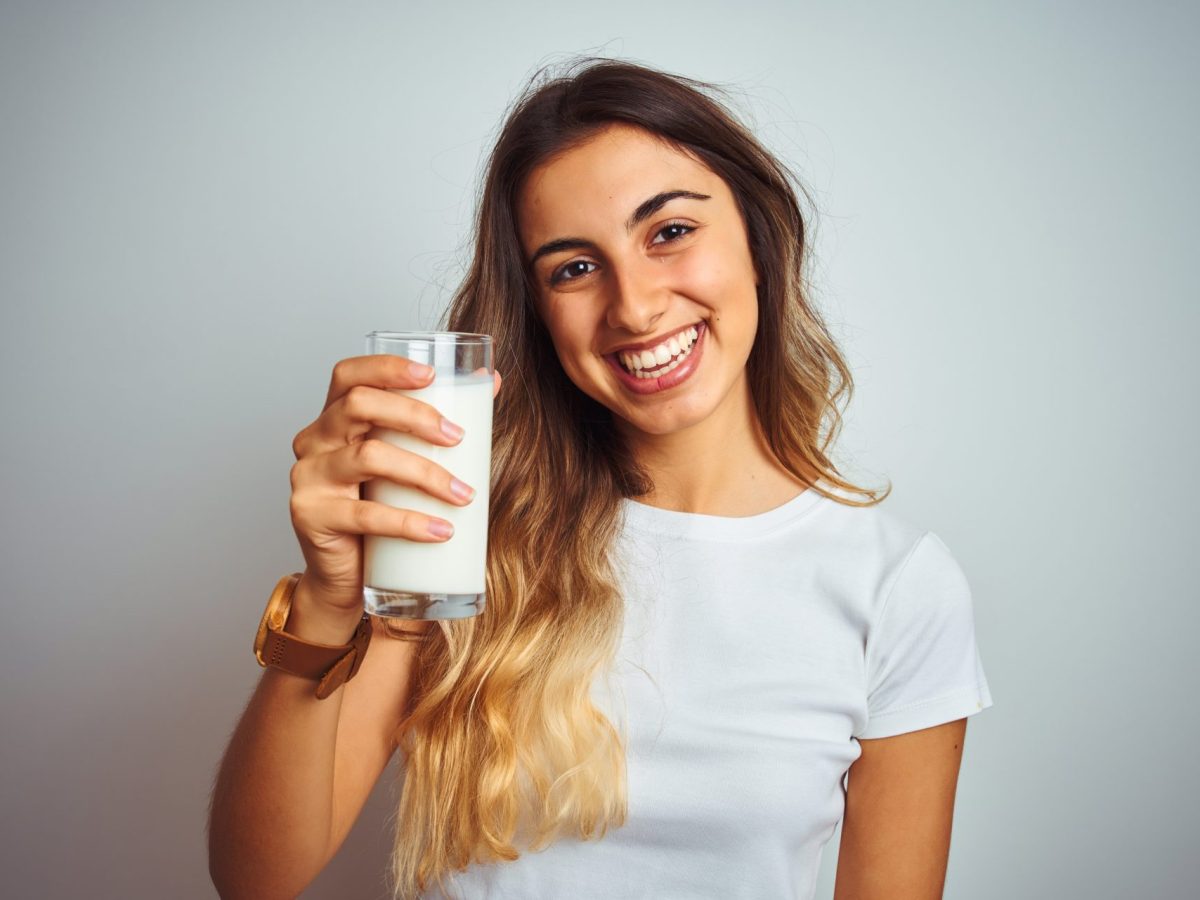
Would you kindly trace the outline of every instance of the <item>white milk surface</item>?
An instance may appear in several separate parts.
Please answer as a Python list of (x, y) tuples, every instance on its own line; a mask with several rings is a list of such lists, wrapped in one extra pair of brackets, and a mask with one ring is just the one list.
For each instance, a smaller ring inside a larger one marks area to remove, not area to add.
[(452, 522), (455, 532), (447, 541), (427, 543), (372, 535), (364, 536), (364, 584), (369, 587), (418, 593), (484, 594), (493, 409), (493, 380), (491, 376), (450, 376), (439, 373), (425, 389), (394, 391), (427, 402), (466, 432), (460, 443), (453, 447), (437, 446), (413, 435), (377, 428), (369, 435), (433, 460), (476, 491), (474, 499), (464, 507), (453, 505), (416, 488), (377, 478), (363, 484), (363, 498), (436, 516)]

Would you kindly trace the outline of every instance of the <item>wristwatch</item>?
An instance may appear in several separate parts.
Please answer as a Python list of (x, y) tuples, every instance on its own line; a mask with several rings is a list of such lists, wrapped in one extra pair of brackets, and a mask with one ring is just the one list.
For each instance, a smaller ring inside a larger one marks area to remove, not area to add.
[(324, 699), (356, 674), (366, 653), (372, 631), (369, 614), (364, 613), (350, 642), (344, 645), (330, 645), (306, 641), (284, 631), (291, 607), (293, 595), (302, 573), (293, 573), (280, 579), (268, 601), (255, 638), (254, 653), (260, 666), (278, 668), (291, 674), (317, 681), (316, 698)]

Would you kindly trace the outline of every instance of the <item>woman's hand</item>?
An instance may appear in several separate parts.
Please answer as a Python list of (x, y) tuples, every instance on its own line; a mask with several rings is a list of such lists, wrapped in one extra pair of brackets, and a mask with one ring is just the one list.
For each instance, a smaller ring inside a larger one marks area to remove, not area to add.
[[(391, 392), (396, 389), (414, 390), (430, 385), (433, 370), (396, 355), (371, 355), (340, 360), (334, 367), (325, 406), (318, 418), (297, 434), (292, 445), (297, 462), (292, 466), (290, 510), (293, 526), (307, 564), (303, 579), (310, 595), (340, 613), (362, 610), (362, 534), (402, 538), (422, 542), (439, 542), (448, 538), (437, 531), (438, 523), (449, 526), (444, 519), (359, 498), (361, 482), (377, 477), (414, 487), (448, 503), (464, 507), (470, 500), (455, 491), (454, 474), (428, 459), (367, 435), (375, 427), (405, 432), (436, 445), (455, 446), (462, 438), (437, 410), (427, 403)], [(493, 396), (499, 391), (501, 377), (496, 372)]]

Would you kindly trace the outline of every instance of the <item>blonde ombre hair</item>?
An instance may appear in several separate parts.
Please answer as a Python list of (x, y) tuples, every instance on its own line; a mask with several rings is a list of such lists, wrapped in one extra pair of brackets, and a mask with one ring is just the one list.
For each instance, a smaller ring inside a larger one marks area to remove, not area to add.
[[(807, 300), (805, 228), (793, 178), (714, 97), (714, 86), (617, 60), (581, 60), (557, 77), (537, 77), (509, 112), (489, 159), (479, 202), (473, 262), (444, 319), (444, 328), (494, 335), (495, 365), (506, 380), (495, 407), (485, 611), (473, 619), (443, 622), (426, 633), (417, 649), (412, 707), (398, 734), (405, 764), (393, 859), (394, 896), (408, 899), (445, 884), (445, 876), (472, 863), (515, 860), (523, 849), (538, 850), (564, 834), (591, 840), (624, 823), (626, 812), (625, 756), (620, 733), (591, 700), (590, 687), (613, 661), (621, 631), (623, 602), (610, 556), (622, 499), (649, 493), (651, 481), (619, 439), (610, 413), (567, 379), (535, 307), (536, 289), (518, 239), (515, 201), (533, 169), (615, 122), (642, 127), (702, 161), (729, 185), (744, 218), (759, 277), (760, 323), (747, 366), (755, 407), (768, 444), (785, 470), (831, 499), (857, 507), (878, 504), (890, 493), (858, 488), (841, 478), (826, 453), (841, 427), (840, 401), (853, 393), (851, 373), (823, 322)], [(826, 491), (817, 481), (869, 498), (859, 502)]]

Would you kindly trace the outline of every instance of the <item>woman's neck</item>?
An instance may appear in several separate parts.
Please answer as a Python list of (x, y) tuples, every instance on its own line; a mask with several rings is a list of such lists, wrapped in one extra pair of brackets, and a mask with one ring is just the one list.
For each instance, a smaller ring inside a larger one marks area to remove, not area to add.
[(638, 502), (669, 510), (720, 516), (743, 517), (772, 510), (798, 495), (807, 486), (784, 469), (768, 447), (749, 390), (748, 381), (743, 377), (719, 406), (706, 419), (685, 430), (666, 435), (653, 435), (627, 428), (622, 430), (638, 462), (649, 472), (655, 488), (649, 493), (636, 498)]

